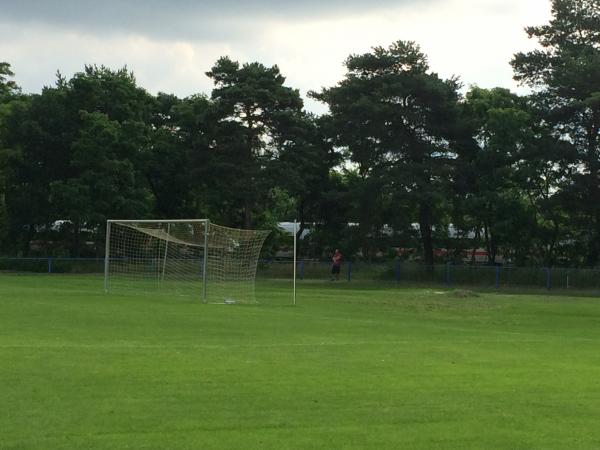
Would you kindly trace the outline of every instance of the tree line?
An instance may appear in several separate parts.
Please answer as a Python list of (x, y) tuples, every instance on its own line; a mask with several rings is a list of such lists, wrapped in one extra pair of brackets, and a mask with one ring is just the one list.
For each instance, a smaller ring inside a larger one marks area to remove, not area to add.
[[(281, 69), (256, 62), (242, 64), (222, 56), (206, 75), (215, 83), (211, 95), (198, 94), (183, 98), (163, 93), (150, 95), (128, 70), (89, 65), (69, 79), (58, 72), (55, 83), (36, 94), (23, 94), (8, 63), (0, 63), (0, 253), (7, 255), (102, 255), (104, 225), (107, 218), (209, 218), (220, 224), (239, 227), (276, 229), (279, 221), (299, 219), (299, 234), (311, 230), (301, 247), (304, 255), (320, 258), (338, 246), (348, 254), (370, 259), (391, 253), (393, 248), (414, 249), (413, 257), (431, 265), (440, 258), (463, 262), (478, 247), (486, 249), (489, 264), (496, 264), (500, 255), (515, 264), (597, 266), (600, 256), (600, 4), (597, 0), (552, 0), (552, 20), (546, 25), (526, 28), (527, 34), (539, 44), (536, 50), (515, 54), (511, 62), (516, 80), (531, 88), (529, 95), (518, 95), (504, 88), (483, 89), (472, 85), (465, 90), (458, 78), (442, 79), (430, 69), (427, 58), (415, 42), (400, 41), (347, 57), (345, 77), (335, 85), (308, 94), (326, 105), (329, 112), (319, 116), (306, 112), (299, 91), (287, 86)], [(274, 232), (267, 253), (281, 243), (281, 236)]]

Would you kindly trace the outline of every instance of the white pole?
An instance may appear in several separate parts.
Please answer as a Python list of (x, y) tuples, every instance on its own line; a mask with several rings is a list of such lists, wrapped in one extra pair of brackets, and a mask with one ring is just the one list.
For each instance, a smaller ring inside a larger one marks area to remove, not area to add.
[(208, 251), (208, 232), (210, 224), (210, 221), (207, 220), (205, 223), (204, 249), (203, 264), (203, 272), (202, 277), (203, 281), (202, 292), (202, 299), (203, 303), (206, 303), (207, 299), (206, 300), (207, 282), (207, 261), (209, 256)]
[(105, 293), (108, 293), (108, 278), (110, 251), (110, 242), (111, 222), (107, 221), (106, 233), (105, 246), (105, 250), (104, 273), (104, 289)]
[[(169, 239), (166, 239), (165, 246), (165, 252), (163, 258), (162, 278), (163, 283), (164, 282), (165, 276), (167, 257), (168, 251), (168, 247)], [(171, 223), (167, 223), (167, 235), (170, 236), (170, 231)]]
[(297, 223), (295, 219), (294, 221), (294, 227), (293, 234), (294, 238), (293, 255), (293, 304), (295, 307), (296, 303), (296, 282), (297, 260)]

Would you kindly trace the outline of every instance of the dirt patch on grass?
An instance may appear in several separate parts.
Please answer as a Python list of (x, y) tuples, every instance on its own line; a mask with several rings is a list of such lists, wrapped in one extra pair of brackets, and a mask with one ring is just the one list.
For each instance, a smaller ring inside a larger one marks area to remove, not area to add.
[(450, 297), (457, 298), (474, 298), (479, 297), (479, 293), (470, 290), (462, 289), (456, 289), (454, 290), (450, 291), (446, 294)]

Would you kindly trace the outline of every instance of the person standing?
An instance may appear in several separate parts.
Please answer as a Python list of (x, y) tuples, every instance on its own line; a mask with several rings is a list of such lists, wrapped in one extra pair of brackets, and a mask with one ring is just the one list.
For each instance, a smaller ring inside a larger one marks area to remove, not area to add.
[(336, 249), (334, 254), (332, 258), (332, 268), (331, 270), (332, 276), (331, 280), (339, 281), (342, 262), (342, 254), (339, 249)]

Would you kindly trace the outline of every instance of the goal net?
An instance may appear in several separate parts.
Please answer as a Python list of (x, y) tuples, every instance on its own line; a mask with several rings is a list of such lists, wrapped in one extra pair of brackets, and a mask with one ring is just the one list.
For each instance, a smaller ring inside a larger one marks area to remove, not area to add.
[(203, 301), (218, 302), (255, 303), (255, 282), (258, 259), (263, 243), (269, 232), (264, 230), (240, 230), (216, 225), (207, 220), (142, 220), (138, 221), (124, 220), (108, 220), (107, 225), (105, 264), (105, 291), (133, 290), (139, 292), (153, 292), (162, 291), (174, 294), (200, 297)]

